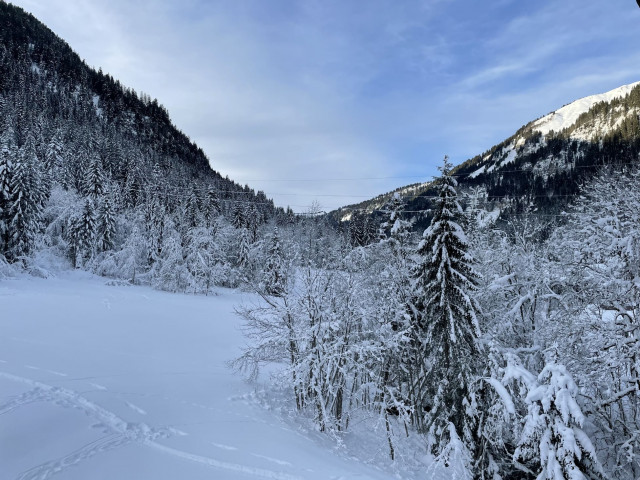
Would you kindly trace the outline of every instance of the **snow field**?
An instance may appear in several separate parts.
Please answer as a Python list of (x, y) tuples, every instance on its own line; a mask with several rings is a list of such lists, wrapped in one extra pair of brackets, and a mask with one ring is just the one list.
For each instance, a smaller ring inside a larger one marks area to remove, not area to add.
[(65, 479), (232, 479), (387, 479), (399, 475), (385, 472), (335, 451), (333, 442), (264, 406), (269, 384), (248, 385), (225, 364), (237, 354), (244, 340), (234, 310), (244, 295), (228, 290), (215, 297), (169, 294), (142, 287), (105, 286), (106, 280), (75, 271), (47, 280), (24, 277), (0, 281), (0, 480)]

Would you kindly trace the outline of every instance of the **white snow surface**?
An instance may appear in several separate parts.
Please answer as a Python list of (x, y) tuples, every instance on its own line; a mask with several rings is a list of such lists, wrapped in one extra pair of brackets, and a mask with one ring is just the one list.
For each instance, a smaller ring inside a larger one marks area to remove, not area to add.
[(588, 111), (596, 104), (600, 102), (611, 102), (612, 100), (626, 96), (632, 89), (640, 83), (638, 82), (622, 86), (605, 93), (585, 97), (575, 101), (544, 117), (534, 122), (533, 129), (540, 132), (545, 136), (552, 130), (558, 132), (574, 124), (580, 115)]
[(275, 401), (267, 378), (251, 385), (229, 369), (226, 362), (236, 357), (244, 341), (234, 309), (245, 294), (223, 289), (218, 296), (194, 296), (165, 293), (142, 287), (104, 285), (107, 280), (76, 271), (47, 279), (24, 277), (0, 280), (0, 477), (4, 480), (66, 479), (70, 480), (257, 479), (296, 480), (420, 478), (419, 469), (413, 475), (384, 459), (387, 452), (365, 439), (345, 436), (344, 443), (358, 444), (358, 460), (348, 448), (315, 431), (283, 407), (287, 400)]

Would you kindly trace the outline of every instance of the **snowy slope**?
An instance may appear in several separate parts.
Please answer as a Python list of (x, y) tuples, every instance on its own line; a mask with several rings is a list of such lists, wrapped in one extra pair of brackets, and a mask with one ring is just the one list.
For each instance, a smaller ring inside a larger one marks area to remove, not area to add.
[(533, 129), (540, 132), (546, 136), (551, 130), (558, 132), (574, 124), (580, 115), (590, 110), (596, 104), (600, 102), (604, 102), (608, 103), (617, 98), (624, 97), (636, 86), (640, 83), (639, 81), (634, 83), (622, 86), (605, 93), (585, 97), (575, 101), (541, 118), (533, 123)]
[[(20, 278), (0, 281), (0, 479), (59, 479), (95, 480), (232, 479), (387, 479), (397, 475), (397, 471), (383, 471), (353, 459), (324, 436), (303, 427), (300, 421), (281, 412), (259, 392), (269, 385), (249, 385), (227, 368), (226, 362), (236, 356), (243, 341), (234, 307), (242, 300), (242, 294), (228, 290), (213, 298), (162, 293), (141, 287), (105, 286), (105, 281), (79, 272), (55, 279)], [(384, 458), (386, 452), (370, 450), (370, 458)]]

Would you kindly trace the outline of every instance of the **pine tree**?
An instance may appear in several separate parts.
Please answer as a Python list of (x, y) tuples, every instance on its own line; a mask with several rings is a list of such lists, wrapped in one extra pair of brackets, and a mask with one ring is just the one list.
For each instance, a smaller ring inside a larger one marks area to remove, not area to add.
[(213, 186), (210, 186), (205, 197), (204, 206), (204, 214), (206, 226), (211, 227), (214, 223), (216, 218), (220, 215), (221, 211), (220, 203), (217, 192)]
[(283, 253), (282, 253), (278, 230), (277, 226), (270, 240), (268, 247), (266, 263), (264, 271), (264, 281), (263, 283), (265, 292), (269, 295), (277, 296), (281, 296), (286, 288), (286, 276)]
[(100, 159), (97, 154), (94, 153), (88, 166), (84, 182), (84, 193), (90, 197), (95, 202), (104, 192), (104, 176)]
[(63, 163), (64, 141), (62, 132), (59, 128), (51, 138), (47, 147), (45, 155), (45, 169), (50, 181), (59, 180), (59, 171)]
[(98, 248), (102, 251), (106, 251), (111, 250), (114, 246), (116, 227), (115, 216), (111, 200), (110, 200), (109, 196), (106, 196), (100, 213), (98, 231), (99, 238), (98, 239)]
[(198, 203), (198, 199), (195, 190), (192, 190), (189, 196), (186, 201), (184, 208), (183, 225), (188, 229), (197, 227), (200, 223), (200, 211)]
[(456, 180), (450, 175), (451, 165), (445, 156), (441, 179), (439, 198), (435, 214), (430, 226), (426, 229), (418, 248), (420, 261), (413, 270), (413, 295), (412, 316), (414, 343), (414, 419), (420, 431), (430, 434), (432, 448), (435, 454), (443, 454), (450, 450), (449, 443), (459, 439), (473, 457), (475, 446), (475, 405), (473, 383), (480, 351), (477, 341), (480, 334), (476, 313), (479, 307), (473, 296), (477, 283), (477, 275), (473, 269), (464, 232), (455, 219), (462, 212), (456, 198)]
[(0, 137), (0, 255), (5, 255), (9, 242), (9, 227), (10, 219), (9, 215), (10, 209), (11, 187), (11, 173), (15, 150), (12, 144), (13, 140), (9, 130), (7, 128)]
[(148, 258), (148, 264), (151, 265), (161, 256), (164, 242), (164, 233), (167, 214), (164, 206), (155, 195), (144, 205), (144, 231), (146, 239)]
[(72, 219), (69, 227), (71, 232), (71, 255), (74, 269), (82, 265), (93, 255), (96, 226), (93, 206), (88, 198), (85, 202), (81, 215)]
[(258, 236), (258, 227), (261, 221), (261, 215), (255, 204), (252, 203), (247, 207), (246, 212), (245, 224), (250, 234), (250, 239), (252, 243), (256, 243)]
[(250, 251), (249, 242), (249, 233), (246, 229), (242, 229), (241, 234), (239, 247), (238, 254), (237, 264), (238, 268), (242, 270), (247, 268), (249, 261), (249, 249)]
[(43, 206), (46, 196), (45, 188), (38, 168), (39, 162), (36, 156), (33, 138), (29, 136), (25, 145), (20, 149), (17, 160), (12, 173), (9, 206), (9, 238), (8, 253), (10, 259), (15, 260), (29, 253), (33, 246), (35, 238), (41, 227)]
[(235, 206), (233, 211), (233, 215), (232, 222), (233, 226), (238, 229), (244, 227), (246, 224), (246, 213), (244, 205), (238, 201)]

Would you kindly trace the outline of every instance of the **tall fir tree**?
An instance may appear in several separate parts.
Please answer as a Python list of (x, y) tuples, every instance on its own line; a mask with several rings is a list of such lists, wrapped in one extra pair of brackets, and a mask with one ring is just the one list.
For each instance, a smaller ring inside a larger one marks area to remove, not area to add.
[(39, 168), (39, 163), (35, 150), (35, 146), (33, 138), (30, 134), (26, 142), (19, 151), (17, 160), (12, 172), (9, 207), (9, 236), (8, 255), (11, 260), (16, 260), (30, 252), (34, 244), (36, 236), (41, 229), (43, 205), (46, 198), (46, 194)]
[(70, 226), (71, 232), (71, 254), (74, 269), (81, 266), (93, 255), (96, 229), (96, 224), (93, 205), (88, 198), (85, 202), (81, 215), (73, 219)]
[(9, 235), (11, 187), (11, 176), (12, 166), (15, 155), (15, 149), (13, 145), (13, 136), (10, 130), (6, 129), (0, 136), (0, 255), (5, 255), (9, 244)]
[(209, 227), (213, 226), (216, 219), (221, 213), (221, 209), (220, 202), (218, 197), (218, 193), (213, 186), (210, 186), (207, 191), (204, 202), (204, 209), (205, 225)]
[(250, 248), (249, 243), (249, 233), (247, 229), (242, 229), (241, 231), (239, 247), (238, 252), (237, 265), (240, 270), (244, 270), (248, 267), (249, 261)]
[(99, 236), (98, 241), (98, 248), (102, 251), (107, 251), (113, 249), (114, 245), (116, 229), (115, 213), (114, 211), (112, 202), (109, 196), (106, 196), (103, 203), (99, 218), (98, 233)]
[(266, 263), (264, 270), (264, 281), (263, 279), (264, 291), (269, 295), (280, 296), (284, 293), (286, 286), (286, 274), (283, 254), (279, 236), (278, 228), (276, 227), (273, 234), (269, 240)]
[(86, 174), (84, 181), (84, 193), (90, 197), (94, 202), (103, 195), (105, 187), (104, 184), (104, 174), (100, 158), (95, 152), (91, 155), (91, 159), (87, 167)]
[[(413, 299), (411, 311), (414, 340), (414, 363), (413, 384), (414, 419), (419, 429), (429, 435), (431, 447), (434, 454), (439, 455), (452, 452), (452, 444), (460, 440), (473, 460), (476, 447), (476, 423), (474, 389), (475, 374), (480, 354), (478, 340), (480, 333), (476, 313), (480, 309), (473, 295), (478, 282), (463, 229), (456, 221), (462, 211), (457, 199), (457, 182), (451, 174), (451, 165), (445, 156), (440, 183), (439, 198), (434, 216), (429, 227), (425, 231), (417, 250), (420, 260), (413, 270)], [(473, 465), (468, 465), (469, 469), (473, 470)]]

